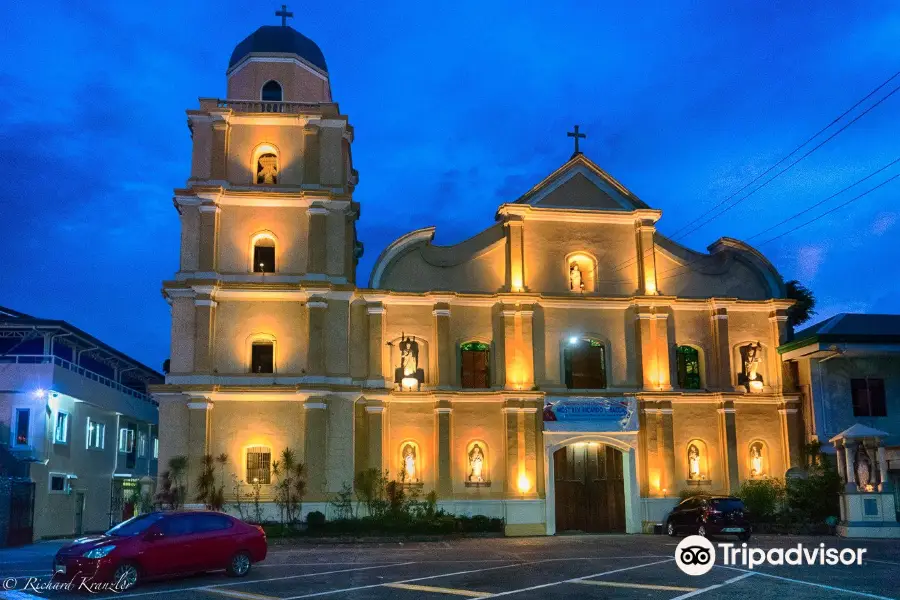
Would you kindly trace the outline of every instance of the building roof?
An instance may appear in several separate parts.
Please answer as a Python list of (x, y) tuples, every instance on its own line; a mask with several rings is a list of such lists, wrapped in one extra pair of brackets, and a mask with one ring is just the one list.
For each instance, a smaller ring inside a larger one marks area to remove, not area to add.
[(271, 26), (267, 25), (261, 27), (238, 44), (235, 48), (229, 62), (229, 70), (250, 54), (256, 53), (263, 54), (294, 54), (327, 74), (327, 67), (323, 53), (316, 43), (291, 27), (287, 26)]
[(888, 433), (880, 430), (857, 423), (836, 435), (828, 441), (832, 443), (838, 440), (847, 439), (882, 438), (888, 436)]
[(782, 354), (791, 350), (812, 344), (825, 343), (900, 343), (900, 315), (882, 314), (871, 314), (841, 313), (795, 333), (793, 341), (783, 345), (778, 350)]
[(44, 332), (57, 330), (70, 334), (65, 341), (85, 350), (97, 360), (112, 366), (131, 368), (136, 372), (130, 372), (129, 376), (148, 384), (164, 382), (164, 375), (112, 347), (91, 335), (63, 320), (45, 319), (36, 317), (0, 306), (0, 329), (13, 330), (26, 328), (40, 330)]

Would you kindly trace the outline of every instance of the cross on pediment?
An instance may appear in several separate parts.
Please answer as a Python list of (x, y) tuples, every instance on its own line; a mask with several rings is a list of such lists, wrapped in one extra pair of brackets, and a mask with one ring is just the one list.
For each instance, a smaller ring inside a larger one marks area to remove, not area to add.
[(285, 27), (287, 26), (287, 18), (293, 18), (294, 16), (293, 12), (287, 11), (287, 7), (283, 3), (281, 10), (275, 12), (275, 16), (281, 17), (282, 21), (282, 26)]
[(574, 125), (574, 132), (567, 132), (567, 136), (574, 138), (574, 151), (573, 156), (581, 153), (579, 147), (579, 139), (586, 139), (586, 134), (579, 132), (579, 125)]

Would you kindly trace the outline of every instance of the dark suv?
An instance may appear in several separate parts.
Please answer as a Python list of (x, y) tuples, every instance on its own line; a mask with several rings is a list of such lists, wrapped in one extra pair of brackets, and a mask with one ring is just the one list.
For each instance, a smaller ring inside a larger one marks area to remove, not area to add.
[(750, 539), (752, 528), (747, 511), (742, 501), (738, 498), (726, 496), (698, 495), (685, 499), (674, 508), (667, 518), (666, 529), (668, 535), (675, 536), (680, 533), (697, 534), (705, 537), (713, 535), (737, 535), (742, 542)]

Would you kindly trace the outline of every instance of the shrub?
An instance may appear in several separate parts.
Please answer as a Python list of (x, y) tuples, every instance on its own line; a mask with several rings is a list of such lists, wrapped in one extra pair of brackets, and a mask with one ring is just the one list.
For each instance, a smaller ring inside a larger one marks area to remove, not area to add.
[(312, 530), (317, 529), (321, 529), (325, 526), (326, 522), (326, 515), (319, 511), (311, 511), (307, 516), (306, 520), (308, 528)]
[(694, 496), (708, 494), (708, 491), (695, 488), (688, 488), (686, 489), (682, 489), (679, 493), (679, 497), (683, 500)]
[(802, 520), (815, 524), (821, 524), (829, 518), (839, 514), (839, 493), (841, 489), (841, 479), (831, 462), (823, 457), (808, 468), (807, 478), (789, 479), (786, 486), (786, 496), (788, 508), (795, 519)]
[(784, 483), (778, 479), (771, 478), (767, 479), (747, 480), (742, 484), (737, 494), (755, 519), (761, 521), (772, 521), (783, 505), (785, 494)]

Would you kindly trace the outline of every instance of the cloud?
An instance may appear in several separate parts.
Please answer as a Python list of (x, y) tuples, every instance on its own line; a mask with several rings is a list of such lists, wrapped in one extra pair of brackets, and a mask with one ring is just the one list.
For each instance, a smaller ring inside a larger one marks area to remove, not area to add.
[(877, 215), (872, 225), (872, 233), (877, 236), (881, 236), (894, 226), (898, 219), (898, 213), (888, 212)]
[(814, 280), (824, 260), (827, 251), (825, 247), (821, 245), (806, 245), (800, 247), (797, 252), (797, 268), (799, 277), (801, 281), (808, 283)]

